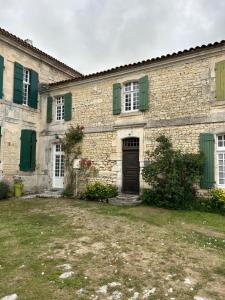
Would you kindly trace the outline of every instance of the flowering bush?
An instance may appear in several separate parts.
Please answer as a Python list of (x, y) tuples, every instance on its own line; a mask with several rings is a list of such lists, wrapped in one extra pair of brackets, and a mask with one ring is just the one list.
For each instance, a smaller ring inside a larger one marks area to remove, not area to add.
[(204, 158), (201, 154), (183, 153), (181, 151), (173, 149), (172, 144), (166, 136), (162, 135), (155, 140), (159, 143), (158, 144), (155, 150), (152, 154), (148, 154), (149, 164), (143, 168), (142, 175), (145, 182), (149, 184), (150, 190), (145, 191), (142, 197), (143, 201), (149, 204), (167, 208), (171, 208), (175, 209), (182, 208), (189, 208), (196, 199), (196, 185), (198, 184), (202, 169)]
[(224, 209), (225, 211), (225, 190), (224, 190), (220, 188), (214, 188), (216, 189), (212, 189), (210, 193), (211, 197), (210, 202), (209, 201), (211, 208), (216, 209)]
[(97, 200), (97, 201), (111, 198), (115, 197), (118, 195), (118, 191), (116, 186), (109, 184), (105, 184), (98, 182), (97, 182), (90, 184), (86, 185), (85, 191), (82, 193), (81, 198), (89, 200)]
[(22, 184), (23, 182), (22, 177), (20, 176), (15, 175), (14, 177), (13, 175), (13, 180), (14, 184)]
[(80, 163), (81, 168), (90, 168), (92, 165), (92, 161), (87, 159), (83, 158)]

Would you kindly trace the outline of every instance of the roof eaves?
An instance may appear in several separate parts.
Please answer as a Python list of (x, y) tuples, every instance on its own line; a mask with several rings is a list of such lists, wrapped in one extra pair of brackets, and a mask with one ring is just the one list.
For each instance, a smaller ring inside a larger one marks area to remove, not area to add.
[(104, 74), (114, 73), (131, 68), (153, 63), (170, 59), (171, 58), (188, 55), (192, 53), (194, 53), (209, 49), (225, 46), (225, 40), (221, 40), (223, 41), (212, 43), (210, 43), (206, 45), (198, 46), (187, 49), (186, 49), (182, 51), (175, 52), (171, 54), (163, 55), (160, 57), (153, 58), (133, 63), (129, 64), (123, 65), (106, 70), (86, 75), (76, 78), (68, 79), (56, 82), (49, 84), (49, 87), (52, 87), (57, 86), (63, 84), (75, 82), (80, 81), (91, 78), (106, 75)]
[(39, 55), (40, 55), (48, 60), (49, 60), (54, 64), (55, 64), (59, 67), (63, 68), (67, 70), (74, 75), (83, 76), (81, 73), (65, 64), (62, 62), (51, 56), (37, 48), (29, 44), (25, 41), (13, 34), (0, 27), (0, 34), (16, 42), (20, 45), (34, 52)]

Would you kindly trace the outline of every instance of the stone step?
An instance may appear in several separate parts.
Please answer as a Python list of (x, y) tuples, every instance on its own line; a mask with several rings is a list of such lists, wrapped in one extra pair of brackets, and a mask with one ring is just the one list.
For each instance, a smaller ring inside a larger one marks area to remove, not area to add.
[(120, 194), (116, 197), (112, 198), (111, 197), (108, 201), (109, 204), (113, 205), (117, 205), (136, 206), (141, 204), (143, 202), (139, 200), (139, 196), (138, 195), (124, 194)]
[(61, 193), (62, 195), (62, 191), (61, 190), (53, 191), (49, 190), (51, 191), (45, 191), (42, 193), (37, 194), (36, 196), (39, 198), (60, 198), (62, 197)]

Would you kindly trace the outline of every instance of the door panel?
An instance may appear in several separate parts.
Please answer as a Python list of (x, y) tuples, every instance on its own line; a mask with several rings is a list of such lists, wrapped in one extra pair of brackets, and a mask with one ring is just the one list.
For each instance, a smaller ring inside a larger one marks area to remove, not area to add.
[(64, 186), (64, 154), (61, 149), (61, 145), (59, 144), (58, 144), (54, 146), (54, 150), (53, 167), (53, 188), (57, 188), (62, 189)]
[(130, 150), (123, 150), (123, 192), (126, 193), (131, 193), (138, 194), (139, 192), (139, 150), (137, 149), (132, 149)]

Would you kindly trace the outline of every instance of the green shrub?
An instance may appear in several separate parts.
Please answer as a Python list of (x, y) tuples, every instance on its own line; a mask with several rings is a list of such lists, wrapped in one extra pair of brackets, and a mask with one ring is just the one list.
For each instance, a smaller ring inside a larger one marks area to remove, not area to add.
[(82, 193), (81, 198), (83, 198), (89, 200), (95, 200), (97, 201), (112, 198), (117, 196), (118, 195), (118, 191), (116, 186), (109, 184), (105, 184), (98, 182), (97, 182), (90, 184), (86, 185), (85, 191)]
[(225, 191), (223, 189), (219, 188), (215, 188), (210, 191), (210, 193), (211, 197), (209, 202), (212, 209), (221, 210), (225, 210)]
[(5, 181), (0, 181), (0, 200), (3, 199), (7, 199), (5, 198), (9, 197), (10, 191), (10, 185)]
[(63, 189), (62, 193), (62, 197), (69, 198), (73, 197), (74, 195), (74, 193), (71, 187), (69, 186), (67, 186), (67, 187)]
[(141, 198), (147, 203), (162, 207), (176, 209), (186, 209), (191, 207), (196, 199), (196, 186), (199, 181), (204, 160), (203, 156), (201, 154), (183, 153), (178, 150), (174, 150), (171, 143), (168, 138), (163, 135), (157, 138), (158, 145), (152, 155), (148, 154), (149, 158), (149, 164), (143, 168), (142, 174), (143, 178), (149, 185), (151, 189), (143, 193)]

